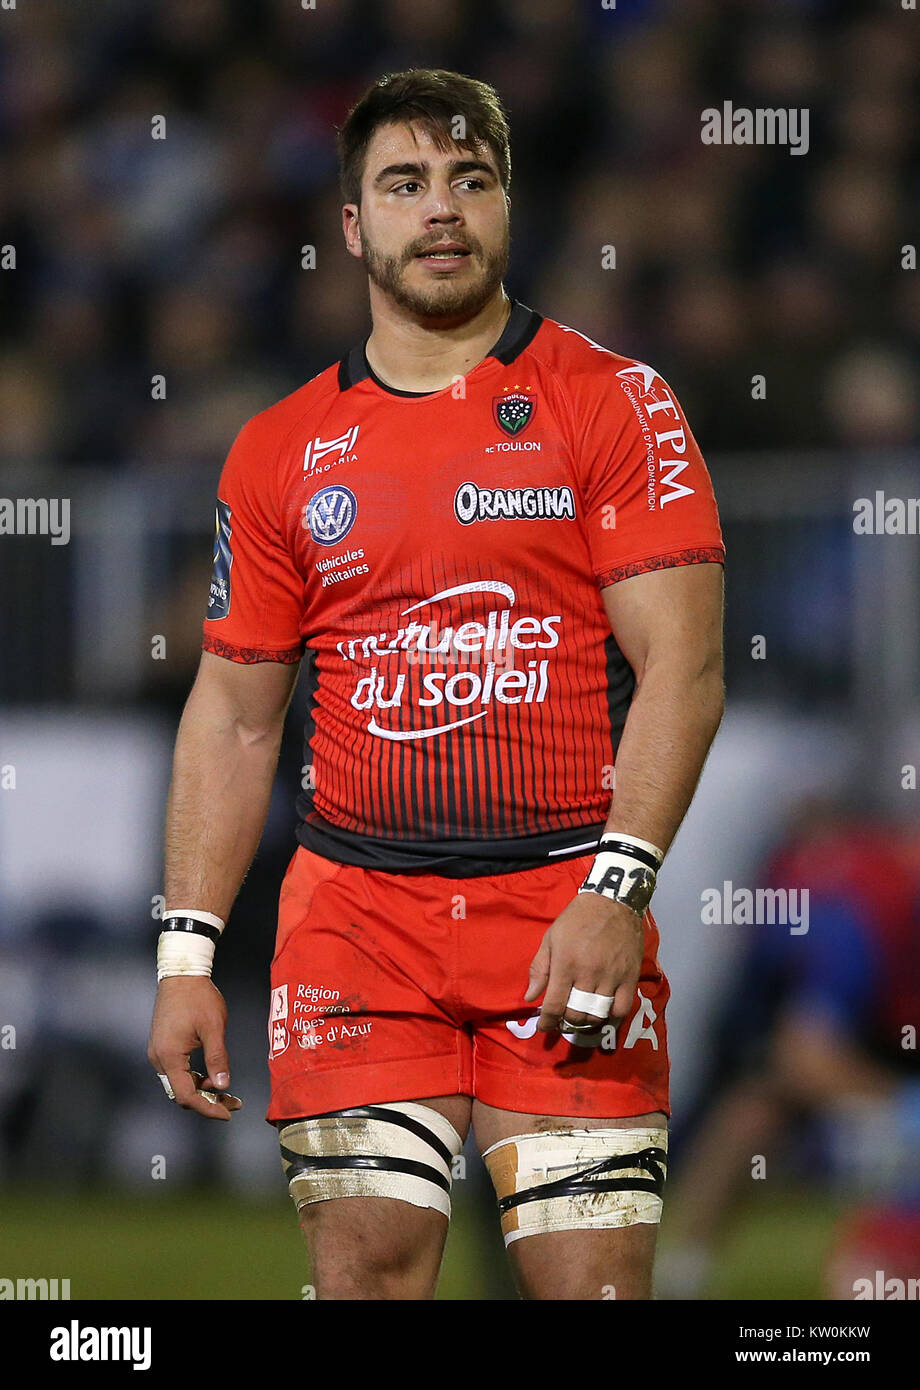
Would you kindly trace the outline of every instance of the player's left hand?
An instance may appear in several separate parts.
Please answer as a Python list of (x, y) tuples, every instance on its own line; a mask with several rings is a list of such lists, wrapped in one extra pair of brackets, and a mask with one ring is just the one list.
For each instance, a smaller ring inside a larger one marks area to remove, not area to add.
[[(550, 1031), (558, 1028), (564, 1015), (571, 1023), (618, 1023), (629, 1014), (634, 1002), (642, 963), (644, 939), (643, 921), (632, 909), (598, 894), (578, 893), (549, 927), (532, 962), (525, 1002), (533, 1002), (546, 990), (537, 1031)], [(572, 987), (590, 993), (613, 997), (614, 1002), (607, 1017), (602, 1018), (566, 1006)]]

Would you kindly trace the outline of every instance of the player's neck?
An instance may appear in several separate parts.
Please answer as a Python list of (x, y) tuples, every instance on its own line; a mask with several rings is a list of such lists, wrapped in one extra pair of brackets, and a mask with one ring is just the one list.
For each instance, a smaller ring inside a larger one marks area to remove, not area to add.
[(444, 329), (427, 327), (404, 316), (403, 311), (387, 302), (372, 303), (373, 328), (365, 348), (367, 359), (373, 371), (383, 382), (397, 390), (425, 392), (443, 389), (478, 365), (500, 337), (511, 311), (511, 301), (500, 286), (494, 296), (475, 317), (458, 326)]

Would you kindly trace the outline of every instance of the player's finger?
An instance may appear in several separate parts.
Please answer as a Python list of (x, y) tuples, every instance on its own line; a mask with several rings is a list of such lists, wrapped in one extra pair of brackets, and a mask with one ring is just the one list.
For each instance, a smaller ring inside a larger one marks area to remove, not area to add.
[(564, 1020), (575, 1025), (595, 1024), (598, 1028), (607, 1022), (615, 997), (614, 986), (607, 981), (594, 983), (590, 989), (583, 983), (578, 983), (573, 986), (567, 998), (564, 1013)]
[(215, 1118), (225, 1121), (229, 1121), (230, 1117), (229, 1109), (223, 1104), (217, 1093), (209, 1091), (197, 1091), (194, 1099), (186, 1108), (192, 1109), (208, 1118)]
[(569, 992), (572, 986), (573, 968), (555, 960), (551, 965), (549, 981), (547, 985), (540, 1016), (537, 1026), (538, 1031), (550, 1031), (557, 1028), (566, 1006)]
[(165, 1055), (161, 1059), (160, 1071), (166, 1075), (173, 1092), (173, 1098), (177, 1104), (184, 1105), (194, 1096), (196, 1088), (194, 1080), (188, 1068), (188, 1060), (186, 1056)]
[(524, 998), (525, 1003), (537, 999), (546, 987), (550, 975), (551, 955), (548, 937), (545, 936), (529, 967), (529, 983)]
[(215, 1093), (223, 1104), (229, 1109), (234, 1110), (242, 1108), (243, 1103), (241, 1098), (230, 1092), (222, 1090), (215, 1085), (212, 1079), (205, 1077), (199, 1087), (199, 1091), (206, 1091)]
[(230, 1083), (228, 1055), (225, 1044), (223, 1026), (217, 1020), (214, 1024), (201, 1026), (201, 1041), (208, 1077), (213, 1079), (216, 1089), (226, 1090)]
[(185, 1108), (206, 1116), (229, 1121), (230, 1113), (218, 1100), (216, 1094), (199, 1092), (196, 1081), (200, 1074), (191, 1072), (187, 1067), (188, 1060), (187, 1055), (179, 1058), (166, 1056), (164, 1069), (175, 1096), (175, 1103)]
[(637, 983), (624, 983), (617, 988), (614, 998), (614, 1003), (610, 1013), (610, 1020), (618, 1024), (631, 1012), (636, 999), (637, 987)]
[(148, 1052), (148, 1059), (155, 1070), (159, 1081), (168, 1099), (174, 1102), (175, 1098), (175, 1092), (170, 1082), (164, 1066), (161, 1062), (158, 1055), (153, 1052)]
[(213, 1105), (215, 1100), (224, 1108), (229, 1111), (236, 1110), (242, 1108), (242, 1102), (240, 1098), (216, 1088), (211, 1079), (192, 1069), (190, 1073), (194, 1081), (198, 1098), (204, 1100), (206, 1104)]
[(202, 1093), (206, 1092), (216, 1094), (220, 1102), (229, 1110), (234, 1110), (242, 1108), (242, 1100), (228, 1091), (221, 1090), (210, 1076), (204, 1076), (193, 1070), (190, 1074), (195, 1078), (197, 1090)]

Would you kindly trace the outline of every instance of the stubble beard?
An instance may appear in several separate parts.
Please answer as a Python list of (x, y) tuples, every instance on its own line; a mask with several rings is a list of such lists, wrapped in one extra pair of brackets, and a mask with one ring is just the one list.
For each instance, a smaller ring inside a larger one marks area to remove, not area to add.
[[(485, 259), (483, 272), (477, 277), (464, 283), (444, 279), (427, 289), (410, 286), (406, 283), (408, 264), (415, 256), (389, 256), (378, 252), (368, 240), (366, 234), (362, 234), (362, 251), (369, 279), (405, 311), (421, 319), (430, 321), (449, 320), (463, 321), (476, 315), (492, 298), (507, 272), (510, 255), (510, 237), (507, 232), (501, 247)], [(464, 237), (459, 239), (481, 260), (481, 247)]]

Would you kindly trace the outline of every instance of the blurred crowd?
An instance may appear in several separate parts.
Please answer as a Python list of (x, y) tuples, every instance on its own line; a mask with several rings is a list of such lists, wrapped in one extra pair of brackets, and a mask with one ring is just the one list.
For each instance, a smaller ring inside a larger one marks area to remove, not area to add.
[[(0, 464), (7, 478), (46, 460), (148, 472), (217, 468), (242, 421), (324, 368), (369, 331), (365, 275), (342, 246), (334, 135), (350, 106), (382, 72), (414, 66), (452, 67), (495, 84), (509, 113), (512, 137), (512, 265), (506, 287), (526, 303), (617, 350), (647, 359), (675, 383), (704, 451), (761, 448), (910, 445), (919, 432), (920, 273), (902, 267), (902, 247), (916, 240), (920, 193), (915, 97), (920, 39), (916, 16), (897, 7), (816, 0), (621, 0), (613, 8), (578, 0), (317, 0), (313, 9), (292, 0), (45, 0), (0, 12), (0, 246), (15, 246), (15, 268), (0, 273)], [(701, 112), (728, 99), (737, 107), (809, 108), (809, 150), (701, 143)], [(167, 408), (150, 398), (152, 376), (165, 376)], [(300, 268), (304, 245), (316, 247), (316, 269)], [(165, 116), (165, 139), (152, 139), (153, 117)], [(752, 398), (753, 376), (765, 377), (766, 398)], [(616, 268), (603, 268), (603, 247), (615, 247)]]
[(804, 1182), (830, 1187), (850, 1208), (836, 1228), (825, 1271), (826, 1297), (852, 1299), (857, 1280), (883, 1267), (891, 1277), (916, 1278), (920, 1261), (920, 1072), (916, 1020), (920, 1011), (920, 834), (917, 823), (867, 815), (860, 798), (844, 801), (812, 796), (799, 804), (759, 870), (758, 879), (776, 891), (795, 885), (805, 906), (800, 928), (784, 932), (771, 910), (750, 930), (730, 987), (706, 1027), (714, 1044), (695, 1114), (676, 1116), (671, 1135), (679, 1160), (670, 1193), (674, 1205), (673, 1244), (658, 1273), (663, 1297), (700, 1298), (753, 1181), (772, 1179), (773, 1164)]

